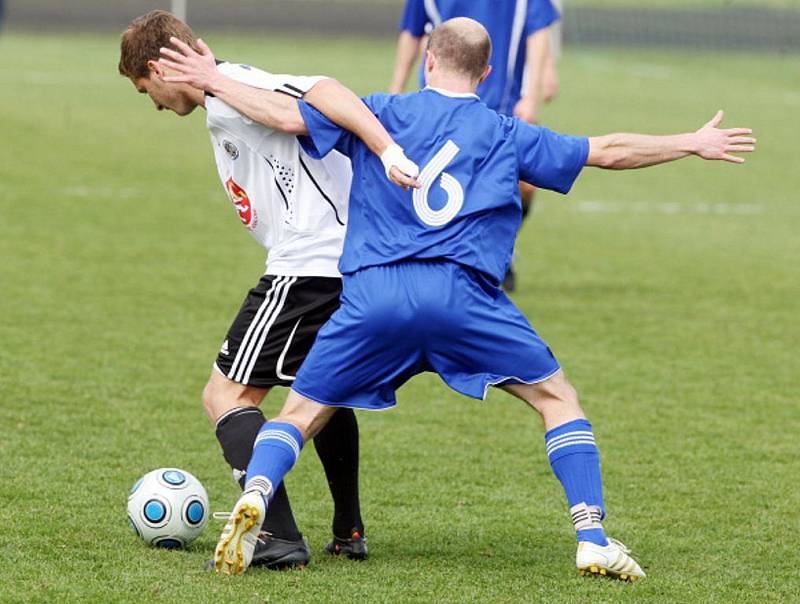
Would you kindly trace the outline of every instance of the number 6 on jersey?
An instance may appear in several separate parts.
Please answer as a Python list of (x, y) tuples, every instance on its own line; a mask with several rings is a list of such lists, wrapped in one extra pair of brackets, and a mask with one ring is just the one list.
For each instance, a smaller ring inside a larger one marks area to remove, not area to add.
[[(464, 200), (464, 192), (462, 186), (453, 176), (443, 171), (459, 152), (460, 148), (450, 139), (445, 144), (422, 170), (418, 178), (422, 187), (413, 191), (413, 202), (415, 211), (421, 220), (426, 224), (433, 227), (440, 227), (451, 221), (462, 207)], [(433, 184), (441, 173), (440, 185), (447, 194), (447, 201), (441, 209), (437, 210), (432, 209), (428, 201), (428, 195)]]

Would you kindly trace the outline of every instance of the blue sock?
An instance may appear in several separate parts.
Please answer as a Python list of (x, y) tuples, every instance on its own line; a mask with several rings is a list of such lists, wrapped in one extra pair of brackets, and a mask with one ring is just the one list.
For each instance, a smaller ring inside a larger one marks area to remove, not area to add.
[(608, 544), (601, 522), (605, 515), (603, 502), (601, 473), (599, 455), (590, 423), (584, 419), (577, 419), (555, 428), (545, 433), (545, 444), (551, 467), (564, 488), (577, 534), (578, 541), (589, 541), (602, 546)]
[(293, 424), (269, 421), (263, 424), (256, 438), (251, 459), (247, 468), (245, 490), (256, 489), (261, 491), (268, 502), (272, 497), (276, 488), (295, 464), (304, 444), (300, 431)]

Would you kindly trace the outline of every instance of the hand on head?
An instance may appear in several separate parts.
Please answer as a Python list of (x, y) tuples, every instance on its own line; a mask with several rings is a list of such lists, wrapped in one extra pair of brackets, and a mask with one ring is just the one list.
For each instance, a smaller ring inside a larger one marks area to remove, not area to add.
[(163, 81), (177, 83), (186, 83), (201, 90), (210, 90), (213, 86), (215, 79), (219, 75), (216, 66), (216, 60), (211, 50), (201, 39), (197, 40), (198, 52), (184, 42), (172, 36), (170, 42), (174, 49), (164, 47), (160, 49), (161, 56), (159, 63), (179, 74), (166, 76)]

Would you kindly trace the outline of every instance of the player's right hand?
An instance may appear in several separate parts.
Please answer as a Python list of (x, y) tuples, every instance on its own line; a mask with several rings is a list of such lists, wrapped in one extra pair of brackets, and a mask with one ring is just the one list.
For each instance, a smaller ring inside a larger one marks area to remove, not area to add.
[(421, 184), (416, 179), (409, 176), (404, 173), (395, 166), (392, 166), (389, 173), (389, 177), (392, 182), (406, 190), (412, 188), (416, 189), (421, 188)]
[(420, 188), (421, 184), (417, 180), (420, 171), (418, 166), (406, 156), (402, 148), (396, 144), (391, 144), (385, 149), (380, 158), (384, 166), (387, 177), (395, 184), (406, 190), (410, 188)]
[(201, 39), (197, 39), (198, 52), (184, 42), (172, 36), (169, 41), (175, 49), (163, 47), (160, 50), (161, 57), (158, 61), (163, 65), (177, 72), (181, 75), (171, 75), (163, 77), (165, 82), (186, 83), (195, 88), (207, 91), (212, 91), (215, 79), (219, 76), (214, 55), (210, 49)]

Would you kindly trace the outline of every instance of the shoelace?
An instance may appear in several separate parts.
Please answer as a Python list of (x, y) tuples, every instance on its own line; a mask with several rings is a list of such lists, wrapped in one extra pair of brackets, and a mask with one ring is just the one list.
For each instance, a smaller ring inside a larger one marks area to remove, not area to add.
[(212, 515), (213, 518), (219, 520), (229, 520), (232, 514), (232, 512), (213, 512)]
[(631, 550), (621, 542), (618, 540), (607, 536), (607, 540), (617, 546), (622, 552), (626, 554), (630, 554)]

